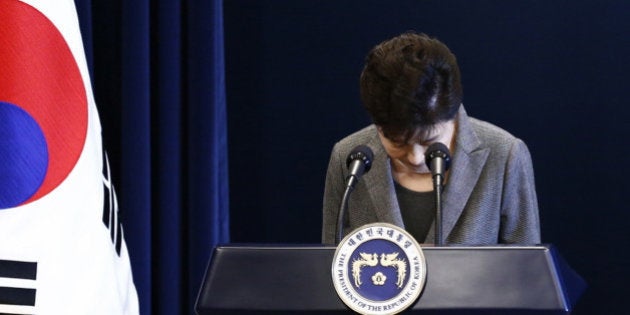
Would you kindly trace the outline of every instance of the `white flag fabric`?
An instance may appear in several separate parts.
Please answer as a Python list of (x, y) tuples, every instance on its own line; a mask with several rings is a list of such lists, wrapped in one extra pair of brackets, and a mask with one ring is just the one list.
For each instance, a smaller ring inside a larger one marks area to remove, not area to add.
[(115, 190), (111, 184), (108, 162), (102, 148), (101, 127), (92, 92), (74, 0), (0, 0), (0, 314), (139, 314), (138, 301), (122, 227), (119, 221)]

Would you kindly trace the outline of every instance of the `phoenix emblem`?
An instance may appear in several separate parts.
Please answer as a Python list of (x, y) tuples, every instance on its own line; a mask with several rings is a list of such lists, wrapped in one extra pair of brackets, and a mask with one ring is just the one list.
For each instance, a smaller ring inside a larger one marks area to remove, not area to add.
[(381, 253), (379, 262), (379, 255), (376, 253), (368, 254), (370, 253), (359, 253), (360, 258), (354, 259), (352, 263), (352, 272), (354, 283), (357, 288), (361, 286), (362, 283), (361, 278), (361, 269), (366, 266), (374, 267), (379, 264), (384, 267), (391, 267), (396, 269), (397, 273), (397, 278), (396, 285), (398, 288), (402, 288), (407, 272), (407, 264), (405, 260), (398, 257), (399, 253), (395, 252), (390, 254)]

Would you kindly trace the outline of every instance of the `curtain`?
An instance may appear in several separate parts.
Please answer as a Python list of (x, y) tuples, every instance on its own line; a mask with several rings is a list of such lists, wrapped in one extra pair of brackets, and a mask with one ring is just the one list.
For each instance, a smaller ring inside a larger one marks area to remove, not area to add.
[(194, 314), (194, 304), (213, 246), (229, 241), (227, 138), (227, 127), (223, 43), (222, 1), (186, 0), (133, 1), (75, 0), (77, 7), (97, 104), (102, 120), (105, 145), (110, 154), (125, 237), (128, 246), (142, 314)]

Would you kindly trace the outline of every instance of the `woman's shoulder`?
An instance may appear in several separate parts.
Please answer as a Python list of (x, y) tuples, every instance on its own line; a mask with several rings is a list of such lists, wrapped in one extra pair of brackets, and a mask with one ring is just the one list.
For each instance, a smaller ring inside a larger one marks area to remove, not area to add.
[(502, 147), (506, 145), (511, 145), (517, 142), (523, 142), (505, 129), (487, 121), (474, 117), (468, 115), (462, 104), (457, 117), (458, 121), (458, 141), (462, 144), (469, 150), (479, 149), (481, 147)]
[(471, 117), (469, 117), (470, 124), (480, 142), (481, 147), (485, 147), (491, 149), (494, 154), (510, 154), (508, 153), (514, 150), (521, 151), (529, 151), (523, 140), (513, 134), (505, 129), (494, 124), (486, 121)]
[(373, 145), (375, 140), (379, 141), (378, 140), (378, 132), (376, 126), (372, 124), (365, 127), (345, 137), (338, 141), (335, 145), (335, 149), (343, 151), (342, 153), (348, 152), (354, 148), (359, 145), (366, 145), (370, 147), (374, 150)]
[(512, 141), (516, 139), (514, 135), (508, 131), (492, 123), (479, 119), (473, 117), (469, 117), (471, 125), (479, 137), (483, 139), (504, 139), (507, 141)]

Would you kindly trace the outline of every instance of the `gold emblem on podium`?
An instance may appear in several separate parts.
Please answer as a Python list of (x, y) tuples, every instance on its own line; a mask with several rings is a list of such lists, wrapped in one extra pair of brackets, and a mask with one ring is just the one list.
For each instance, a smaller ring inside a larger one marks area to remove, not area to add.
[(346, 236), (339, 244), (335, 253), (332, 266), (332, 278), (335, 289), (343, 302), (350, 308), (358, 313), (371, 315), (394, 314), (401, 312), (409, 307), (416, 301), (423, 289), (426, 279), (426, 261), (420, 246), (412, 236), (403, 229), (393, 225), (384, 223), (377, 223), (363, 226)]

